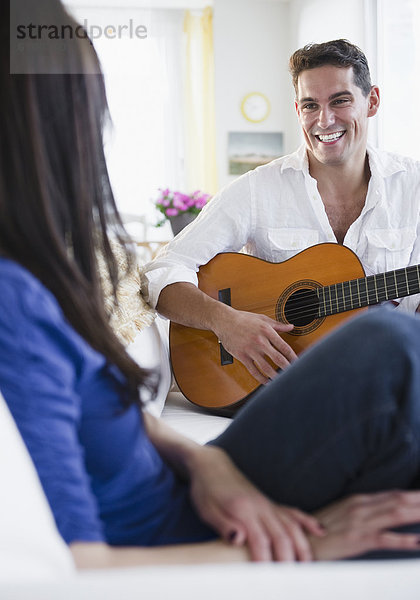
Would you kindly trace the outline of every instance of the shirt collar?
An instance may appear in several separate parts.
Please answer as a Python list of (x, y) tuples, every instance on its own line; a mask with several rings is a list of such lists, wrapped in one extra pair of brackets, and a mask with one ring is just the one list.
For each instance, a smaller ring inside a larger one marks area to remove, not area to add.
[[(371, 171), (383, 179), (402, 171), (406, 171), (406, 166), (404, 165), (402, 157), (379, 150), (368, 144), (367, 151)], [(283, 161), (281, 167), (282, 172), (286, 169), (290, 168), (299, 171), (308, 172), (309, 168), (306, 148), (306, 144), (302, 144), (295, 152), (286, 156)]]
[(306, 145), (302, 144), (295, 152), (286, 156), (282, 162), (281, 169), (282, 173), (286, 169), (290, 168), (299, 171), (308, 171), (308, 161), (306, 149)]
[(368, 144), (367, 149), (370, 167), (372, 175), (377, 175), (382, 178), (387, 178), (399, 172), (405, 172), (407, 169), (404, 163), (403, 157), (390, 153), (379, 150)]

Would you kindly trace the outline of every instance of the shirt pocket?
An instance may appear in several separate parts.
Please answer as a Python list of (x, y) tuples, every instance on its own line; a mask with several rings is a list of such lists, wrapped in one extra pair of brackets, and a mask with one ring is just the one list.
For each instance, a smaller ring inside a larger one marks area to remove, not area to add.
[(412, 228), (402, 228), (400, 229), (375, 229), (366, 232), (368, 244), (368, 249), (367, 256), (369, 265), (375, 272), (379, 273), (408, 266), (416, 237), (416, 230)]
[(267, 228), (268, 241), (273, 262), (281, 262), (295, 255), (310, 246), (317, 244), (319, 239), (319, 234), (318, 230), (297, 228)]

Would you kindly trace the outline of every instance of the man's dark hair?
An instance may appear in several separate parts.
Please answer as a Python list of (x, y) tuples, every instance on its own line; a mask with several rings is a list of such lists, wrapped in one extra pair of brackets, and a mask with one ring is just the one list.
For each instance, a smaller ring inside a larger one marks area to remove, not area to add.
[(340, 39), (318, 44), (309, 44), (294, 52), (289, 61), (289, 70), (291, 74), (294, 87), (297, 94), (298, 77), (302, 71), (326, 65), (330, 65), (344, 68), (353, 67), (354, 79), (354, 83), (361, 89), (364, 96), (368, 95), (371, 89), (371, 81), (368, 63), (365, 54), (356, 46), (344, 39)]

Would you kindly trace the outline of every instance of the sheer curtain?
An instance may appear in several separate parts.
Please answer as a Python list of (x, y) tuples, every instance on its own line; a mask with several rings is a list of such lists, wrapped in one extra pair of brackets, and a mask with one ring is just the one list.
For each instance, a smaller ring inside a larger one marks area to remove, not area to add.
[(104, 26), (110, 24), (115, 26), (127, 24), (132, 20), (135, 26), (142, 25), (147, 26), (147, 39), (130, 38), (128, 31), (123, 31), (121, 39), (107, 39), (104, 35), (93, 41), (104, 71), (113, 126), (106, 136), (106, 150), (108, 166), (115, 195), (120, 211), (134, 215), (143, 215), (151, 223), (156, 223), (157, 215), (152, 202), (159, 187), (185, 189), (184, 162), (184, 143), (182, 119), (182, 42), (184, 11), (175, 9), (165, 10), (116, 8), (71, 8), (79, 20)]
[(213, 36), (213, 15), (211, 7), (207, 7), (202, 11), (186, 12), (184, 23), (185, 69), (185, 84), (184, 101), (185, 117), (186, 179), (188, 191), (193, 192), (196, 188), (213, 195), (217, 190), (217, 166), (216, 161), (214, 63)]

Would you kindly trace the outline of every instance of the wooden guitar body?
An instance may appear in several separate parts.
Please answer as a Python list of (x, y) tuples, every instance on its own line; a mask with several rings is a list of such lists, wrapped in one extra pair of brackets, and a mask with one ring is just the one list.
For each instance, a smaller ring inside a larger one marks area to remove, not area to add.
[[(364, 270), (357, 256), (347, 248), (332, 242), (310, 247), (297, 255), (281, 263), (272, 263), (243, 254), (233, 253), (219, 254), (199, 270), (199, 288), (212, 298), (227, 302), (236, 309), (267, 315), (282, 322), (295, 324), (294, 331), (281, 335), (298, 354), (361, 309), (359, 308), (326, 316), (316, 316), (320, 300), (315, 293), (317, 289), (344, 281), (364, 277)], [(182, 392), (191, 402), (216, 412), (228, 412), (237, 409), (260, 385), (249, 373), (242, 363), (225, 352), (215, 335), (210, 331), (190, 328), (172, 322), (170, 328), (170, 348), (172, 365), (176, 380)]]

